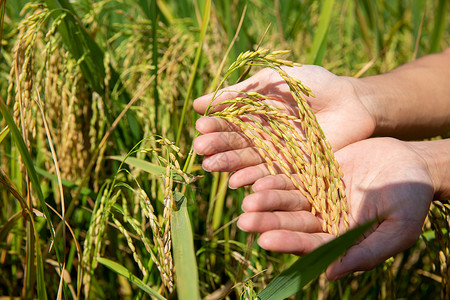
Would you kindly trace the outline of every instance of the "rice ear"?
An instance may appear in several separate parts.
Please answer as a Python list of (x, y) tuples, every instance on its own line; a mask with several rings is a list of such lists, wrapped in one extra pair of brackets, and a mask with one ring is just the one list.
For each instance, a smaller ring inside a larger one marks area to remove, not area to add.
[[(323, 231), (336, 235), (340, 234), (340, 227), (349, 228), (348, 207), (343, 180), (343, 174), (335, 158), (331, 147), (319, 125), (313, 111), (306, 100), (306, 97), (314, 97), (312, 90), (303, 85), (300, 80), (291, 77), (280, 67), (285, 66), (294, 66), (294, 63), (287, 60), (276, 58), (280, 54), (285, 54), (285, 51), (278, 51), (270, 52), (264, 48), (254, 52), (248, 51), (240, 55), (228, 71), (247, 65), (256, 65), (270, 68), (277, 72), (290, 88), (291, 94), (297, 103), (298, 109), (298, 115), (294, 115), (283, 109), (261, 102), (271, 99), (254, 91), (248, 91), (233, 99), (225, 100), (217, 105), (229, 104), (224, 110), (209, 114), (221, 118), (237, 125), (253, 142), (262, 158), (266, 161), (272, 174), (276, 174), (273, 161), (279, 165), (282, 173), (289, 177), (296, 188), (307, 198), (311, 205), (311, 211), (323, 220)], [(253, 117), (257, 115), (258, 119)]]

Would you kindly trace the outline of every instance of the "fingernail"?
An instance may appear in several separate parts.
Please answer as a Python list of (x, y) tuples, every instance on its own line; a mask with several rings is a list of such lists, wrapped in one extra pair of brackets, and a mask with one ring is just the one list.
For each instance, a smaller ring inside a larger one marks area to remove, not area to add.
[(208, 171), (206, 172), (211, 172), (211, 170), (207, 167), (206, 167), (208, 160), (209, 159), (205, 158), (202, 163), (202, 166), (203, 170)]
[(237, 222), (237, 227), (242, 231), (246, 232), (248, 231), (242, 228), (241, 227), (239, 224), (239, 222)]

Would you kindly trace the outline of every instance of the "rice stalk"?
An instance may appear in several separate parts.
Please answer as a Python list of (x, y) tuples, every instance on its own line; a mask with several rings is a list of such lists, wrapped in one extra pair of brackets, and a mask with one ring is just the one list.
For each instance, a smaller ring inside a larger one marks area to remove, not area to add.
[(343, 174), (333, 154), (331, 147), (319, 125), (305, 97), (314, 96), (311, 90), (302, 84), (300, 80), (290, 77), (282, 67), (300, 65), (277, 57), (289, 51), (279, 51), (269, 52), (266, 48), (255, 51), (248, 51), (241, 54), (228, 70), (227, 75), (238, 68), (249, 65), (268, 67), (276, 71), (289, 87), (292, 97), (296, 101), (298, 110), (296, 115), (290, 114), (287, 110), (265, 103), (270, 100), (279, 101), (255, 92), (242, 92), (239, 97), (223, 101), (207, 109), (226, 104), (228, 105), (224, 110), (208, 114), (225, 120), (238, 126), (246, 136), (252, 140), (262, 158), (266, 161), (268, 169), (272, 175), (279, 173), (275, 169), (274, 162), (280, 168), (282, 173), (289, 177), (293, 184), (311, 204), (311, 212), (321, 217), (323, 221), (322, 226), (323, 231), (339, 236), (341, 224), (348, 230), (348, 208), (344, 185), (342, 180)]

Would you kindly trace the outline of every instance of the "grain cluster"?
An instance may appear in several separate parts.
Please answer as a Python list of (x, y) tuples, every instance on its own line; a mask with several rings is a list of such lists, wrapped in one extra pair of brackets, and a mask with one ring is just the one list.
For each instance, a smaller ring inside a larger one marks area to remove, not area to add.
[(286, 100), (266, 96), (257, 92), (240, 92), (238, 97), (223, 101), (211, 107), (213, 111), (216, 106), (225, 104), (227, 108), (209, 114), (223, 119), (238, 126), (242, 131), (253, 143), (260, 155), (264, 159), (271, 174), (283, 174), (289, 177), (293, 184), (311, 204), (311, 212), (321, 218), (323, 222), (323, 231), (338, 235), (342, 223), (348, 229), (348, 209), (342, 173), (331, 148), (306, 98), (313, 97), (313, 92), (298, 79), (289, 76), (284, 67), (299, 67), (300, 65), (277, 57), (287, 53), (289, 51), (280, 51), (270, 52), (265, 49), (256, 51), (248, 51), (240, 55), (236, 61), (230, 66), (230, 70), (249, 65), (268, 67), (276, 71), (289, 87), (292, 97), (296, 103), (297, 109), (295, 113), (275, 104)]

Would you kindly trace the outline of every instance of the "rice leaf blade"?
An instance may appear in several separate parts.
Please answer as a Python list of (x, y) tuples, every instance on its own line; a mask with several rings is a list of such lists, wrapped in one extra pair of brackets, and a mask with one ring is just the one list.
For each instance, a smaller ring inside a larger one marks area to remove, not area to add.
[(97, 261), (118, 274), (126, 278), (131, 282), (134, 284), (149, 295), (161, 300), (165, 300), (166, 299), (154, 290), (148, 286), (138, 278), (134, 275), (127, 269), (123, 266), (115, 262), (108, 259), (99, 257)]
[(38, 298), (41, 299), (47, 299), (47, 294), (46, 290), (47, 290), (45, 278), (44, 273), (43, 259), (40, 247), (39, 236), (37, 231), (36, 230), (34, 222), (33, 223), (34, 233), (37, 238), (35, 238), (36, 262), (36, 276), (37, 284)]
[(9, 233), (16, 224), (16, 223), (20, 218), (22, 216), (21, 211), (18, 211), (18, 212), (8, 219), (8, 221), (4, 223), (2, 227), (0, 229), (0, 241), (5, 241)]
[[(32, 185), (34, 191), (39, 201), (42, 211), (45, 216), (46, 221), (48, 225), (51, 235), (53, 241), (55, 241), (55, 231), (50, 216), (41, 188), (35, 168), (33, 162), (26, 146), (17, 126), (16, 125), (4, 101), (0, 97), (0, 110), (9, 128), (14, 141), (20, 153), (22, 158)], [(61, 258), (58, 247), (54, 247), (57, 258), (60, 267), (61, 269)]]
[(374, 225), (377, 219), (368, 222), (349, 231), (301, 258), (300, 258), (293, 264), (274, 279), (270, 283), (257, 297), (262, 300), (271, 299), (283, 299), (288, 297), (299, 291), (309, 282), (317, 277), (334, 261), (344, 254), (346, 250), (354, 244), (370, 227)]
[[(57, 176), (46, 171), (38, 167), (36, 167), (36, 172), (42, 176), (46, 177), (52, 180), (57, 180)], [(61, 177), (61, 181), (62, 185), (70, 189), (74, 189), (79, 187), (80, 186), (72, 181), (62, 178)], [(86, 187), (82, 187), (81, 190), (81, 195), (88, 196), (92, 198), (92, 199), (96, 199), (97, 198), (97, 194), (96, 194), (90, 189)]]
[(4, 140), (9, 133), (9, 129), (7, 125), (0, 133), (0, 143)]
[(211, 11), (211, 0), (207, 0), (205, 4), (204, 10), (204, 14), (202, 18), (201, 30), (200, 31), (198, 47), (196, 53), (193, 66), (191, 70), (189, 84), (187, 92), (185, 97), (181, 116), (176, 138), (175, 144), (178, 146), (181, 138), (181, 134), (184, 124), (185, 117), (189, 99), (190, 99), (193, 89), (197, 72), (200, 59), (202, 53), (203, 43), (205, 38), (206, 32), (209, 22)]
[[(0, 3), (0, 43), (2, 42), (3, 38), (3, 29), (4, 19), (6, 4), (6, 0), (1, 0)], [(1, 46), (0, 48), (0, 55), (1, 53)]]
[(213, 194), (217, 197), (214, 203), (214, 209), (212, 221), (212, 226), (213, 230), (214, 230), (218, 229), (221, 224), (223, 211), (224, 210), (225, 200), (227, 192), (228, 182), (228, 177), (229, 173), (227, 172), (225, 172), (221, 173), (221, 174), (218, 186), (218, 192)]
[(446, 10), (448, 5), (448, 1), (446, 0), (439, 0), (435, 11), (434, 26), (432, 34), (430, 50), (429, 52), (431, 53), (435, 53), (440, 51), (441, 49), (441, 42), (443, 33), (445, 29), (446, 14)]
[(325, 55), (327, 44), (327, 40), (329, 32), (329, 30), (327, 30), (320, 46), (317, 53), (314, 61), (313, 64), (318, 65), (320, 65), (322, 62)]
[[(130, 166), (140, 169), (146, 172), (154, 175), (159, 176), (165, 175), (166, 169), (166, 168), (149, 162), (138, 158), (127, 156), (129, 157), (121, 156), (110, 156), (109, 158), (120, 161), (123, 161)], [(172, 176), (174, 180), (180, 181), (184, 181), (183, 177), (178, 174), (174, 172), (172, 172)]]
[(311, 64), (320, 64), (319, 58), (320, 58), (319, 54), (325, 51), (326, 45), (327, 32), (330, 26), (331, 22), (331, 17), (335, 0), (327, 0), (323, 2), (319, 18), (318, 26), (313, 39), (310, 55), (308, 63)]
[(56, 16), (60, 16), (66, 14), (58, 28), (58, 30), (64, 42), (75, 59), (78, 60), (82, 59), (80, 66), (83, 74), (86, 79), (97, 93), (101, 95), (103, 94), (103, 88), (101, 84), (104, 80), (105, 75), (105, 71), (103, 63), (104, 56), (103, 52), (93, 39), (88, 34), (82, 26), (75, 20), (75, 13), (69, 2), (66, 0), (46, 0), (46, 3)]
[(199, 289), (198, 270), (194, 246), (192, 229), (187, 208), (187, 200), (185, 196), (179, 192), (175, 192), (174, 197), (178, 207), (178, 209), (174, 209), (172, 213), (172, 228), (171, 226), (173, 249), (173, 254), (175, 269), (177, 293), (180, 300), (191, 300), (200, 299)]

